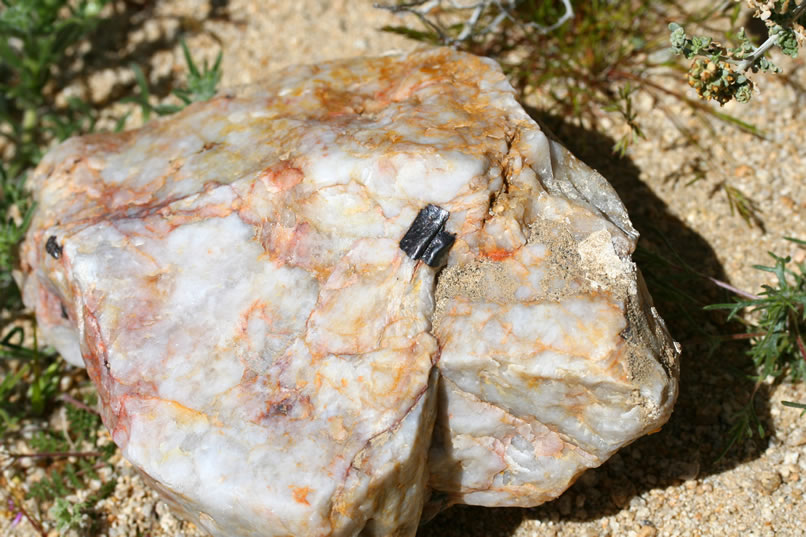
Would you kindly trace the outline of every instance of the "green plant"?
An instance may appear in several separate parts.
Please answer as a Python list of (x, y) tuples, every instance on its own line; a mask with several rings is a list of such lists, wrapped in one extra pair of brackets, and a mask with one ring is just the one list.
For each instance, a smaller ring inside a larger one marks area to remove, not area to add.
[(186, 86), (175, 89), (173, 92), (186, 106), (196, 102), (202, 102), (211, 99), (216, 93), (221, 77), (221, 68), (222, 52), (220, 51), (212, 67), (209, 66), (206, 59), (200, 71), (197, 66), (184, 40), (182, 40), (181, 45), (188, 70)]
[(0, 303), (15, 311), (20, 310), (22, 305), (19, 293), (11, 275), (12, 270), (16, 263), (16, 249), (29, 225), (33, 212), (33, 206), (28, 195), (23, 189), (22, 176), (17, 178), (10, 178), (7, 174), (4, 166), (0, 163), (0, 213), (4, 217), (0, 225)]
[(788, 401), (782, 401), (783, 406), (788, 406), (790, 407), (803, 409), (803, 411), (800, 415), (806, 415), (806, 404)]
[(63, 139), (73, 134), (90, 130), (94, 123), (90, 108), (77, 99), (71, 99), (66, 110), (56, 104), (53, 88), (49, 85), (70, 48), (81, 40), (97, 26), (101, 9), (109, 0), (2, 0), (4, 9), (0, 12), (0, 126), (0, 132), (10, 143), (14, 151), (4, 172), (11, 178), (16, 178), (40, 159), (44, 148), (52, 138)]
[[(101, 9), (110, 0), (0, 0), (0, 152), (3, 156), (0, 171), (0, 336), (0, 453), (1, 457), (0, 488), (17, 518), (25, 517), (39, 534), (47, 536), (47, 528), (76, 529), (92, 535), (98, 501), (111, 494), (116, 482), (100, 469), (113, 469), (110, 460), (116, 446), (99, 434), (101, 419), (89, 405), (62, 393), (60, 382), (71, 371), (52, 349), (39, 347), (35, 322), (25, 311), (11, 272), (18, 264), (17, 248), (28, 227), (34, 210), (29, 193), (23, 187), (27, 176), (52, 142), (94, 131), (99, 113), (84, 101), (70, 97), (60, 106), (56, 98), (63, 84), (69, 83), (66, 68), (79, 43), (88, 38), (101, 21)], [(152, 109), (161, 114), (172, 113), (193, 102), (211, 98), (221, 78), (221, 53), (211, 67), (206, 62), (199, 68), (183, 40), (182, 47), (188, 67), (187, 82), (174, 92), (181, 105), (150, 105), (148, 87), (138, 67), (134, 75), (143, 97), (135, 100), (147, 115)], [(29, 485), (27, 492), (19, 485), (31, 470), (15, 463), (32, 458), (48, 466), (47, 476)], [(24, 507), (26, 499), (38, 502), (38, 512), (47, 514), (51, 520), (41, 521)], [(63, 411), (68, 427), (58, 431), (46, 418)], [(31, 452), (10, 452), (12, 441), (24, 440)], [(88, 495), (90, 480), (104, 480), (99, 489)], [(126, 116), (117, 120), (120, 128)]]
[(0, 215), (0, 298), (4, 307), (17, 312), (23, 307), (10, 271), (16, 262), (16, 248), (27, 228), (33, 208), (29, 196), (23, 189), (26, 172), (38, 162), (47, 144), (54, 139), (62, 140), (74, 134), (91, 130), (95, 123), (95, 114), (85, 103), (75, 98), (69, 98), (66, 108), (56, 105), (55, 93), (51, 84), (69, 50), (86, 36), (97, 26), (101, 9), (108, 0), (2, 0), (0, 11), (0, 136), (4, 139), (8, 156), (0, 166)]
[(62, 362), (55, 360), (55, 353), (40, 350), (36, 342), (36, 332), (34, 328), (34, 341), (31, 347), (24, 345), (25, 332), (22, 326), (15, 326), (0, 341), (0, 360), (16, 360), (21, 364), (16, 370), (3, 368), (3, 380), (0, 384), (0, 434), (4, 434), (16, 426), (21, 416), (43, 416), (58, 390), (58, 384), (63, 368)]
[[(806, 330), (806, 263), (796, 263), (796, 271), (788, 267), (792, 259), (769, 253), (775, 262), (774, 266), (754, 265), (755, 269), (775, 274), (776, 286), (764, 285), (763, 290), (759, 295), (743, 294), (743, 299), (729, 304), (717, 304), (709, 306), (708, 309), (729, 309), (728, 319), (740, 319), (747, 327), (753, 343), (749, 353), (758, 371), (759, 378), (774, 377), (789, 375), (793, 381), (806, 379), (806, 345), (802, 336)], [(806, 246), (806, 241), (790, 238), (785, 239)], [(739, 313), (746, 310), (748, 316), (740, 318)], [(756, 319), (750, 321), (747, 317)]]
[[(56, 103), (56, 91), (52, 84), (70, 50), (96, 28), (100, 20), (101, 9), (109, 0), (3, 0), (0, 9), (0, 135), (4, 140), (6, 157), (0, 165), (0, 302), (12, 321), (18, 317), (22, 309), (22, 301), (11, 274), (17, 262), (17, 247), (29, 225), (33, 210), (30, 196), (23, 187), (28, 171), (38, 163), (46, 146), (53, 140), (62, 140), (75, 134), (91, 131), (95, 127), (96, 114), (87, 104), (75, 98), (69, 98), (65, 107)], [(18, 326), (3, 336), (0, 353), (3, 358), (19, 358), (28, 362), (23, 369), (11, 375), (15, 385), (32, 373), (36, 380), (30, 384), (30, 401), (36, 414), (42, 414), (46, 398), (53, 392), (52, 382), (56, 372), (42, 361), (39, 351), (25, 346), (23, 329)], [(7, 405), (0, 405), (0, 413), (8, 414)], [(3, 419), (5, 426), (14, 420)], [(17, 343), (11, 340), (18, 336)]]
[(628, 83), (618, 89), (618, 98), (612, 105), (606, 105), (603, 109), (609, 112), (615, 112), (620, 115), (629, 128), (628, 132), (617, 142), (613, 149), (619, 156), (623, 157), (630, 146), (639, 138), (643, 138), (644, 135), (637, 120), (638, 115), (633, 106), (632, 94), (634, 93), (634, 88)]
[(751, 99), (754, 85), (748, 74), (760, 71), (776, 73), (782, 71), (766, 55), (769, 50), (777, 45), (786, 56), (797, 57), (799, 44), (806, 40), (806, 31), (803, 26), (806, 22), (806, 1), (797, 2), (790, 0), (748, 0), (747, 4), (754, 10), (754, 15), (765, 22), (770, 36), (760, 45), (755, 47), (742, 28), (736, 35), (737, 46), (732, 48), (721, 44), (707, 36), (689, 36), (680, 24), (672, 23), (668, 26), (671, 33), (670, 40), (675, 53), (693, 60), (687, 73), (688, 82), (702, 99), (714, 99), (722, 105), (734, 99), (745, 104)]
[[(775, 274), (775, 285), (764, 285), (761, 293), (757, 295), (737, 290), (733, 290), (740, 298), (736, 302), (710, 305), (705, 309), (729, 311), (728, 320), (737, 320), (744, 324), (747, 330), (744, 336), (750, 340), (748, 354), (752, 360), (755, 370), (752, 377), (756, 384), (749, 401), (737, 416), (726, 451), (735, 443), (756, 436), (763, 437), (766, 433), (755, 412), (755, 395), (762, 382), (769, 378), (779, 380), (788, 377), (793, 381), (803, 381), (806, 377), (806, 344), (803, 339), (806, 332), (806, 263), (796, 263), (794, 271), (790, 266), (791, 258), (778, 256), (769, 252), (775, 262), (773, 266), (754, 265), (755, 269)], [(806, 247), (806, 241), (788, 237), (785, 239)], [(786, 402), (791, 407), (800, 404)]]
[(99, 489), (82, 501), (72, 503), (62, 498), (56, 498), (53, 507), (49, 510), (49, 514), (52, 518), (57, 528), (63, 531), (69, 529), (77, 529), (91, 530), (95, 521), (95, 514), (94, 510), (98, 502), (108, 497), (114, 491), (116, 484), (116, 480), (110, 480), (103, 483)]
[(221, 68), (222, 52), (219, 53), (212, 67), (205, 61), (201, 69), (196, 64), (184, 40), (182, 40), (181, 44), (188, 71), (185, 86), (173, 90), (173, 94), (181, 101), (182, 105), (164, 104), (151, 104), (151, 94), (147, 80), (141, 68), (135, 64), (131, 66), (134, 71), (139, 93), (133, 96), (124, 98), (122, 102), (133, 102), (140, 106), (143, 122), (149, 121), (152, 111), (160, 116), (172, 114), (195, 102), (202, 102), (208, 100), (214, 96), (221, 78)]
[[(48, 460), (48, 475), (30, 484), (24, 496), (36, 500), (39, 504), (52, 506), (48, 512), (54, 524), (60, 529), (88, 527), (95, 517), (94, 508), (99, 501), (109, 495), (115, 487), (115, 479), (106, 479), (99, 489), (90, 495), (83, 491), (89, 490), (90, 482), (101, 478), (98, 472), (102, 467), (113, 468), (109, 460), (116, 450), (112, 442), (103, 443), (98, 434), (101, 419), (83, 403), (76, 401), (81, 407), (70, 404), (65, 405), (64, 410), (68, 425), (62, 430), (47, 428), (37, 431), (27, 442), (32, 451), (27, 453), (7, 452), (6, 456), (13, 461), (24, 459)], [(73, 503), (65, 498), (79, 494), (84, 498)], [(15, 471), (24, 474), (30, 470), (17, 467)], [(21, 499), (17, 498), (16, 503), (20, 504)]]
[(50, 516), (56, 521), (57, 528), (62, 531), (70, 529), (79, 529), (86, 524), (85, 518), (86, 518), (82, 504), (74, 504), (62, 498), (57, 497), (53, 506), (49, 511)]

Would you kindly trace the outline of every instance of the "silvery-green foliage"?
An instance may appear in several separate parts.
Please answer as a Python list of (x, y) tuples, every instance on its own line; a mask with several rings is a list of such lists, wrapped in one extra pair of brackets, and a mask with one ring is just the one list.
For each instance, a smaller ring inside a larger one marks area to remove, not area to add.
[(802, 24), (806, 7), (806, 0), (798, 4), (791, 2), (766, 2), (748, 1), (748, 5), (755, 10), (754, 15), (767, 23), (770, 38), (757, 47), (750, 41), (742, 28), (737, 35), (738, 46), (732, 48), (723, 45), (708, 36), (688, 35), (682, 25), (675, 23), (669, 24), (671, 49), (677, 54), (693, 60), (686, 75), (689, 85), (695, 89), (700, 97), (707, 100), (715, 100), (722, 105), (734, 99), (740, 102), (750, 101), (754, 85), (746, 73), (767, 72), (778, 73), (782, 70), (766, 56), (768, 49), (777, 46), (786, 55), (796, 58), (799, 46), (805, 37)]

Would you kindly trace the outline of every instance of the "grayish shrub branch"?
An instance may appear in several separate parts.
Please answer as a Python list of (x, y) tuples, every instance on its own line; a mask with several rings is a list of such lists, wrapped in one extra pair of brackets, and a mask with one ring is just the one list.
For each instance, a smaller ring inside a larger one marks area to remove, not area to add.
[[(549, 25), (542, 25), (535, 22), (524, 23), (511, 13), (524, 0), (482, 0), (478, 1), (446, 0), (416, 0), (397, 4), (375, 4), (376, 8), (387, 10), (396, 13), (412, 13), (426, 26), (435, 32), (443, 44), (456, 45), (469, 39), (496, 31), (505, 19), (542, 34), (551, 32), (559, 28), (573, 17), (574, 13), (570, 0), (561, 0), (564, 12), (557, 21)], [(462, 29), (456, 37), (451, 37), (437, 20), (438, 15), (447, 12), (455, 13), (461, 19)], [(486, 20), (492, 18), (487, 24), (481, 24), (482, 19)]]

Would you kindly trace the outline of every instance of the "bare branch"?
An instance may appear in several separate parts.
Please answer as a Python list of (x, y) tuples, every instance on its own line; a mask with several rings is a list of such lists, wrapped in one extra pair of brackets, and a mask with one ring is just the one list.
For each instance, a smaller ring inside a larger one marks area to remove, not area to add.
[[(555, 30), (572, 18), (574, 13), (570, 0), (561, 0), (565, 13), (554, 23), (547, 26), (532, 22), (524, 23), (511, 13), (524, 0), (481, 0), (476, 2), (456, 0), (415, 0), (398, 4), (375, 4), (374, 7), (396, 13), (412, 13), (427, 27), (436, 33), (443, 44), (455, 46), (471, 38), (495, 32), (504, 20), (508, 20), (523, 27), (545, 34)], [(462, 27), (456, 38), (450, 36), (447, 29), (439, 20), (439, 16), (448, 13), (456, 13)], [(479, 25), (482, 19), (490, 20), (490, 16), (492, 20), (484, 26)]]
[(712, 277), (708, 276), (707, 278), (714, 284), (735, 294), (742, 297), (752, 300), (759, 300), (762, 298), (760, 296), (753, 294), (735, 287), (727, 283)]
[(89, 452), (51, 452), (29, 453), (7, 453), (6, 456), (12, 459), (29, 458), (57, 458), (80, 457), (98, 457), (103, 455), (103, 453), (99, 451), (91, 451)]
[[(546, 34), (552, 32), (560, 27), (573, 17), (574, 13), (573, 7), (570, 2), (570, 0), (561, 0), (565, 10), (564, 14), (555, 23), (548, 26), (541, 25), (534, 22), (523, 24), (523, 26), (535, 29), (541, 34)], [(515, 19), (501, 3), (500, 0), (495, 0), (496, 4), (502, 12), (507, 14), (507, 17), (514, 21)], [(510, 5), (510, 9), (516, 7), (521, 0), (511, 0), (508, 2)]]
[(100, 416), (100, 414), (97, 410), (74, 398), (67, 394), (62, 394), (60, 397), (62, 400), (74, 406), (82, 409), (86, 411)]

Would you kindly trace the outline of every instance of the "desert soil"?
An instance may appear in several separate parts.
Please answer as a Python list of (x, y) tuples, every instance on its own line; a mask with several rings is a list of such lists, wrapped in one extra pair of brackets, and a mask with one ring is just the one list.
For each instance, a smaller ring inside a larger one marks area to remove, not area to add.
[[(708, 346), (699, 329), (713, 327), (717, 318), (697, 305), (666, 300), (656, 281), (671, 278), (669, 269), (643, 266), (672, 334), (683, 343), (681, 392), (674, 415), (662, 431), (634, 442), (600, 468), (588, 472), (557, 501), (532, 509), (451, 508), (421, 528), (418, 537), (669, 536), (806, 536), (806, 416), (780, 403), (785, 400), (806, 402), (806, 385), (762, 385), (758, 395), (758, 414), (770, 434), (762, 441), (747, 443), (715, 463), (727, 437), (732, 417), (745, 403), (752, 387), (730, 372), (745, 360), (743, 347), (722, 346), (709, 357)], [(771, 275), (750, 268), (755, 264), (770, 264), (768, 250), (803, 261), (806, 251), (783, 239), (784, 235), (806, 238), (806, 132), (804, 124), (806, 73), (803, 59), (782, 62), (788, 77), (758, 77), (763, 91), (747, 106), (728, 104), (723, 110), (764, 129), (765, 141), (720, 124), (709, 130), (687, 108), (672, 100), (655, 102), (647, 98), (638, 101), (646, 135), (620, 160), (609, 151), (624, 126), (605, 120), (598, 131), (587, 130), (546, 114), (537, 115), (578, 156), (604, 174), (615, 185), (642, 236), (642, 245), (672, 256), (672, 250), (693, 268), (756, 293)], [(418, 44), (377, 30), (385, 24), (401, 24), (401, 19), (373, 8), (370, 0), (160, 0), (126, 3), (133, 12), (120, 12), (116, 23), (109, 26), (107, 46), (116, 47), (144, 65), (158, 96), (185, 67), (178, 40), (183, 33), (197, 57), (212, 59), (223, 49), (223, 86), (250, 83), (285, 65), (414, 49)], [(173, 516), (123, 459), (118, 462), (120, 476), (115, 494), (104, 502), (108, 536), (194, 537), (204, 535), (197, 529)], [(116, 100), (132, 83), (125, 63), (104, 65), (99, 61), (76, 91), (100, 104)], [(719, 181), (727, 181), (757, 203), (763, 227), (747, 225), (738, 215), (732, 215)], [(695, 298), (708, 302), (727, 299), (707, 284), (695, 279), (685, 286)], [(689, 129), (712, 153), (705, 159), (684, 139), (670, 118)], [(36, 535), (26, 523), (10, 528), (0, 520), (0, 535)], [(707, 172), (704, 180), (687, 186), (701, 168)], [(685, 90), (683, 82), (665, 79), (660, 82)], [(540, 95), (525, 100), (539, 109)], [(136, 112), (128, 120), (135, 127), (141, 119)]]

